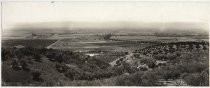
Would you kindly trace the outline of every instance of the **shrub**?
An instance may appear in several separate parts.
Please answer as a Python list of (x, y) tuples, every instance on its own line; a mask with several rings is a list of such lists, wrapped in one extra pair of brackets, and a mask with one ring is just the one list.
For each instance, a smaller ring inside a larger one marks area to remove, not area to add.
[(27, 62), (24, 60), (22, 60), (21, 63), (22, 69), (25, 71), (29, 72), (30, 71), (30, 67), (29, 69)]
[(194, 73), (201, 72), (207, 68), (208, 68), (208, 65), (205, 64), (200, 62), (192, 62), (190, 63), (181, 63), (177, 65), (177, 68), (181, 70), (182, 73), (186, 72), (187, 73)]
[(183, 78), (185, 82), (189, 85), (194, 86), (209, 86), (209, 76), (208, 71), (203, 71), (200, 73), (190, 73), (186, 74)]
[(40, 55), (36, 54), (33, 56), (34, 61), (41, 62), (42, 62), (41, 57)]
[(13, 69), (16, 70), (21, 70), (22, 69), (18, 61), (16, 60), (14, 60), (11, 64)]
[(66, 71), (65, 76), (69, 78), (71, 80), (78, 80), (82, 78), (82, 71), (80, 69), (71, 67), (72, 68), (69, 68), (67, 72)]
[(158, 77), (155, 73), (151, 71), (146, 71), (148, 72), (138, 72), (134, 74), (128, 76), (126, 75), (121, 76), (117, 79), (116, 84), (116, 85), (121, 86), (155, 86), (157, 85)]
[(61, 73), (65, 73), (68, 69), (68, 68), (69, 67), (64, 64), (62, 64), (56, 63), (56, 67), (55, 65), (57, 71)]
[(110, 32), (109, 34), (106, 34), (102, 37), (106, 40), (109, 40), (111, 38), (112, 34)]
[(44, 80), (39, 76), (41, 76), (41, 72), (35, 71), (36, 72), (32, 72), (34, 82), (35, 81), (42, 82)]
[(153, 68), (157, 65), (155, 63), (157, 62), (152, 58), (143, 58), (139, 61), (142, 63), (148, 65), (149, 68)]

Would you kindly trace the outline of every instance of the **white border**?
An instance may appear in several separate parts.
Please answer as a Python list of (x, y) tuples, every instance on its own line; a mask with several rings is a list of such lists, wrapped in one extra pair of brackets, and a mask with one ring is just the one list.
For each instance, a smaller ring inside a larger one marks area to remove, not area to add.
[[(26, 1), (33, 2), (48, 1), (46, 2), (57, 1), (63, 1), (78, 2), (78, 1), (81, 2), (105, 2), (103, 1), (108, 2), (106, 1), (111, 2), (203, 2), (210, 3), (210, 0), (0, 0), (1, 2), (0, 17), (1, 15), (0, 20), (1, 20), (0, 22), (1, 26), (0, 29), (1, 29), (0, 33), (0, 37), (1, 39), (2, 29), (2, 2), (7, 2), (7, 1), (11, 2), (16, 1), (21, 2)], [(70, 88), (68, 87), (75, 88), (85, 88), (83, 87), (92, 88), (96, 88), (100, 87), (105, 88), (128, 88), (126, 87), (135, 88), (144, 88), (147, 86), (67, 86), (69, 87), (65, 86), (63, 87), (55, 86), (53, 87), (60, 88)], [(146, 87), (149, 88), (163, 88), (161, 87), (170, 88), (178, 88), (176, 87), (183, 88), (208, 88), (210, 87), (201, 87), (185, 86), (154, 86), (152, 87)], [(37, 87), (23, 86), (15, 86), (17, 87), (9, 86), (2, 86), (1, 83), (2, 82), (1, 79), (2, 75), (0, 78), (0, 87), (11, 88), (18, 88), (16, 87), (23, 88), (28, 88), (28, 87), (32, 88), (36, 88)], [(1, 73), (1, 66), (0, 67), (0, 75)], [(2, 44), (0, 40), (0, 46), (1, 48), (1, 43)], [(44, 88), (49, 88), (47, 87), (41, 87)], [(1, 60), (0, 61), (0, 65), (1, 64)], [(1, 53), (0, 54), (1, 57), (1, 55)], [(210, 34), (210, 31), (209, 32)], [(1, 49), (0, 50), (1, 51)], [(0, 59), (2, 58), (0, 57), (1, 58)]]

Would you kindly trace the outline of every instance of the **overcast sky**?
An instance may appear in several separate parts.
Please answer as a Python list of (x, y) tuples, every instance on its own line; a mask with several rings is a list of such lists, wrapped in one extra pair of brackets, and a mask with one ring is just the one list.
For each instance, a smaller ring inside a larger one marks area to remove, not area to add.
[(151, 22), (204, 22), (209, 24), (210, 22), (210, 5), (209, 3), (199, 2), (3, 2), (2, 15), (2, 23), (3, 29), (9, 29), (13, 27), (17, 24), (20, 23), (26, 23), (49, 22), (60, 22), (69, 21), (90, 22), (103, 22), (120, 21), (124, 21)]

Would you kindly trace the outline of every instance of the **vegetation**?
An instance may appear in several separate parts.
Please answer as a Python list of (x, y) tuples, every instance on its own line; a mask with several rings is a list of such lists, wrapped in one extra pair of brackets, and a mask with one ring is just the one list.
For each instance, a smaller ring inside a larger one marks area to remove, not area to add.
[(105, 40), (109, 40), (111, 38), (112, 34), (110, 32), (109, 34), (105, 34), (104, 37)]
[[(56, 49), (47, 49), (42, 47), (46, 47), (49, 42), (43, 42), (38, 45), (30, 43), (31, 45), (16, 43), (19, 45), (24, 45), (25, 47), (20, 48), (8, 46), (2, 47), (2, 85), (7, 86), (18, 86), (16, 85), (25, 86), (33, 85), (36, 86), (65, 86), (69, 85), (82, 86), (100, 86), (104, 85), (109, 86), (163, 86), (168, 84), (163, 82), (175, 81), (179, 79), (184, 81), (185, 85), (196, 86), (209, 86), (209, 59), (208, 42), (181, 42), (159, 43), (140, 49), (136, 46), (135, 46), (137, 50), (134, 52), (126, 52), (128, 51), (121, 52), (107, 51), (100, 55), (96, 56), (89, 56), (84, 53), (78, 52), (67, 51)], [(116, 65), (112, 66), (111, 67), (110, 62), (115, 61), (116, 59)], [(112, 36), (106, 35), (110, 38)], [(99, 51), (96, 53), (102, 53)]]
[(150, 71), (144, 72), (140, 72), (142, 71), (138, 72), (137, 72), (134, 74), (127, 76), (126, 75), (121, 77), (117, 79), (116, 84), (116, 85), (121, 86), (157, 86), (158, 84), (157, 85), (158, 80), (158, 76), (154, 73)]
[[(93, 58), (87, 56), (82, 54), (74, 53), (70, 51), (63, 51), (48, 49), (38, 49), (29, 47), (25, 47), (25, 48), (18, 49), (14, 48), (2, 48), (2, 53), (4, 53), (3, 57), (2, 55), (3, 61), (3, 67), (5, 66), (9, 68), (2, 68), (6, 70), (2, 70), (5, 71), (9, 69), (13, 71), (13, 70), (19, 72), (25, 72), (31, 76), (29, 80), (32, 81), (31, 83), (33, 84), (33, 81), (38, 82), (49, 82), (42, 76), (46, 73), (51, 72), (52, 78), (53, 76), (57, 77), (57, 74), (63, 75), (70, 80), (91, 80), (105, 78), (112, 76), (111, 68), (109, 72), (109, 64), (93, 57)], [(9, 74), (13, 75), (14, 73), (13, 72), (5, 74), (3, 72), (3, 77), (5, 77)], [(5, 80), (6, 84), (11, 82), (9, 80)], [(8, 79), (13, 79), (9, 77)], [(18, 80), (22, 80), (21, 78)], [(18, 53), (21, 52), (23, 53)], [(9, 67), (11, 66), (12, 68)]]

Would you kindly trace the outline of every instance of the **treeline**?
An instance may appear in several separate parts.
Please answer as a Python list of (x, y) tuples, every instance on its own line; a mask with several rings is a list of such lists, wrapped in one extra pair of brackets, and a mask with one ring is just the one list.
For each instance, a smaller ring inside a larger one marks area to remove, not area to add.
[[(144, 64), (149, 67), (146, 67), (138, 68), (133, 64), (129, 64), (125, 62), (127, 61), (121, 61), (120, 64), (115, 67), (116, 68), (121, 68), (123, 67), (127, 69), (121, 70), (117, 72), (127, 73), (131, 75), (125, 75), (120, 77), (118, 81), (117, 80), (118, 85), (127, 86), (160, 86), (167, 85), (160, 81), (166, 81), (166, 82), (171, 80), (173, 81), (178, 80), (182, 80), (185, 82), (176, 81), (174, 85), (181, 86), (185, 84), (185, 85), (196, 86), (209, 86), (209, 64), (208, 53), (203, 52), (197, 53), (183, 53), (181, 52), (176, 54), (170, 55), (170, 54), (162, 56), (157, 56), (149, 58), (137, 58), (136, 62), (138, 61), (142, 64)], [(162, 65), (158, 65), (157, 66), (156, 61), (165, 61), (168, 63), (162, 63)], [(206, 58), (203, 57), (207, 56), (206, 57)]]
[(121, 41), (129, 43), (147, 43), (158, 44), (162, 42), (160, 41), (143, 41), (131, 40), (127, 40), (115, 39), (111, 38), (108, 40), (117, 41)]
[[(135, 74), (128, 75), (124, 75), (119, 77), (116, 82), (117, 82), (116, 85), (121, 86), (161, 86), (166, 85), (159, 81), (162, 80), (171, 80), (180, 79), (184, 80), (185, 84), (192, 86), (209, 86), (209, 73), (208, 66), (206, 66), (202, 67), (202, 64), (198, 63), (199, 64), (194, 63), (186, 65), (182, 64), (181, 64), (173, 66), (165, 66), (160, 68), (156, 68), (152, 70), (146, 71), (140, 71), (133, 73)], [(175, 85), (177, 86), (181, 86), (184, 84), (178, 81), (177, 81)], [(195, 69), (192, 68), (195, 67)], [(186, 66), (188, 67), (185, 67)]]
[(178, 51), (184, 50), (185, 51), (200, 50), (208, 50), (209, 46), (209, 43), (207, 42), (202, 41), (204, 42), (180, 42), (164, 43), (158, 44), (151, 46), (149, 46), (145, 48), (140, 50), (136, 50), (135, 53), (143, 53), (141, 54), (152, 56), (150, 55), (164, 54), (166, 55), (168, 53), (172, 53)]
[[(131, 62), (130, 64), (123, 58), (118, 61), (116, 67), (120, 68), (121, 67), (125, 67), (128, 69), (123, 73), (130, 73), (130, 75), (122, 76), (118, 82), (119, 85), (129, 86), (132, 85), (138, 86), (141, 85), (147, 86), (162, 85), (168, 85), (163, 83), (164, 81), (166, 82), (170, 80), (175, 81), (173, 80), (183, 80), (184, 82), (178, 81), (180, 82), (176, 81), (175, 85), (179, 86), (183, 85), (198, 86), (209, 86), (209, 59), (208, 42), (181, 42), (177, 43), (164, 43), (152, 46), (146, 47), (145, 49), (139, 50), (142, 52), (138, 53), (138, 52), (134, 53), (134, 55), (135, 59), (130, 61)], [(143, 79), (143, 78), (151, 73), (152, 75), (153, 76)], [(189, 47), (192, 45), (194, 47)], [(169, 50), (173, 50), (173, 52), (171, 51)]]

